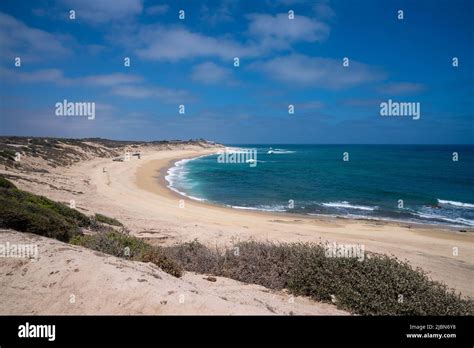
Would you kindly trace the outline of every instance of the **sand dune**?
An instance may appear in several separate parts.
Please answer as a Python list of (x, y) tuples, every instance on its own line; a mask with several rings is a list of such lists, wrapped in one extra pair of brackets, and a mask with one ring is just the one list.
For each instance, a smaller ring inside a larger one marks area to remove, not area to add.
[(21, 258), (5, 258), (0, 263), (0, 314), (127, 314), (131, 315), (150, 314), (174, 315), (185, 314), (249, 314), (270, 315), (274, 314), (291, 315), (327, 315), (348, 314), (330, 304), (320, 303), (301, 297), (293, 297), (282, 292), (271, 291), (256, 285), (250, 285), (219, 277), (213, 277), (216, 281), (209, 281), (205, 275), (187, 272), (182, 278), (176, 278), (164, 272), (153, 264), (130, 261), (103, 254), (92, 250), (59, 242), (55, 240), (31, 234), (5, 230), (0, 230), (0, 244), (38, 244), (39, 256), (37, 260)]

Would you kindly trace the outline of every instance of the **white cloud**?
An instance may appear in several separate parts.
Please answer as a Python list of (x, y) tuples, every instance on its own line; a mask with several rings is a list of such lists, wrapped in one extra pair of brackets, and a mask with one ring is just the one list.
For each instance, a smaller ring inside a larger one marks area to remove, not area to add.
[(190, 95), (188, 91), (182, 90), (171, 89), (158, 86), (151, 86), (147, 87), (143, 86), (138, 86), (126, 85), (124, 86), (118, 86), (112, 89), (112, 94), (124, 97), (136, 99), (143, 99), (154, 98), (166, 103), (181, 103), (193, 101), (196, 99)]
[(317, 17), (321, 19), (331, 20), (335, 18), (336, 14), (334, 10), (329, 6), (328, 1), (322, 1), (313, 5), (313, 9)]
[(317, 18), (323, 20), (332, 20), (336, 17), (336, 13), (330, 5), (331, 1), (327, 0), (314, 0), (310, 1), (306, 0), (267, 0), (268, 6), (274, 6), (285, 7), (289, 10), (291, 6), (295, 6), (301, 11), (302, 6), (309, 5)]
[(44, 69), (31, 72), (25, 72), (21, 70), (12, 68), (13, 69), (0, 68), (0, 74), (2, 81), (26, 82), (27, 83), (52, 83), (60, 85), (67, 83), (68, 81), (60, 70), (56, 69)]
[(143, 80), (142, 76), (127, 74), (117, 73), (97, 75), (92, 75), (74, 78), (66, 77), (61, 70), (55, 69), (46, 69), (29, 72), (19, 71), (16, 69), (10, 69), (0, 68), (0, 79), (3, 81), (12, 81), (26, 83), (51, 83), (59, 86), (76, 87), (84, 86), (101, 87), (112, 87), (111, 93), (119, 96), (137, 99), (150, 98), (155, 98), (167, 103), (184, 102), (188, 102), (196, 100), (187, 90), (173, 89), (158, 86), (145, 86), (142, 84)]
[[(176, 62), (185, 59), (217, 57), (225, 61), (230, 61), (235, 57), (255, 58), (267, 55), (274, 51), (291, 49), (292, 43), (303, 42), (316, 42), (325, 40), (329, 34), (330, 28), (323, 22), (301, 15), (296, 15), (295, 19), (289, 20), (287, 14), (270, 15), (266, 14), (250, 14), (245, 17), (249, 20), (248, 29), (244, 32), (248, 39), (240, 43), (229, 35), (221, 36), (211, 36), (192, 31), (182, 26), (147, 25), (131, 26), (126, 30), (107, 36), (110, 41), (118, 42), (129, 50), (133, 50), (138, 57), (147, 60)], [(232, 13), (223, 10), (221, 14), (225, 17)]]
[(258, 54), (255, 48), (244, 46), (227, 38), (216, 38), (203, 35), (198, 33), (194, 33), (182, 28), (166, 28), (159, 26), (148, 26), (141, 29), (136, 36), (141, 47), (136, 50), (136, 54), (143, 59), (175, 61), (182, 59), (201, 57), (210, 57), (212, 56), (231, 61), (235, 57), (254, 55)]
[(0, 68), (0, 75), (3, 81), (10, 81), (30, 83), (51, 83), (62, 86), (70, 86), (74, 85), (78, 86), (82, 85), (93, 86), (114, 86), (122, 84), (138, 83), (142, 81), (142, 77), (135, 75), (131, 75), (119, 73), (96, 75), (92, 75), (74, 78), (66, 77), (60, 69), (45, 69), (27, 72), (14, 68), (10, 69)]
[(29, 26), (9, 15), (0, 12), (0, 45), (2, 52), (2, 56), (11, 57), (15, 57), (19, 56), (24, 61), (28, 61), (39, 60), (46, 57), (50, 58), (53, 57), (66, 56), (70, 54), (71, 50), (65, 46), (65, 42), (70, 38), (64, 35), (54, 34), (35, 28)]
[(143, 80), (140, 76), (120, 73), (112, 73), (114, 74), (94, 75), (88, 76), (76, 79), (77, 81), (88, 85), (101, 86), (114, 86), (122, 84), (137, 83)]
[(367, 65), (353, 61), (350, 62), (350, 67), (342, 67), (342, 60), (328, 58), (312, 57), (297, 54), (293, 54), (288, 56), (278, 57), (265, 62), (261, 62), (253, 64), (252, 69), (262, 71), (267, 74), (270, 78), (286, 83), (293, 83), (310, 86), (318, 88), (333, 89), (339, 89), (351, 87), (360, 84), (368, 82), (375, 81), (385, 78), (384, 73)]
[(109, 22), (114, 22), (133, 18), (141, 13), (143, 9), (143, 0), (59, 0), (59, 3), (67, 10), (76, 10), (76, 20), (83, 21), (93, 24), (97, 24)]
[(219, 6), (213, 6), (210, 8), (205, 4), (201, 6), (201, 19), (202, 21), (211, 25), (215, 25), (219, 23), (226, 22), (233, 22), (234, 18), (231, 12), (235, 10), (239, 0), (221, 0)]
[(223, 68), (212, 62), (206, 62), (196, 66), (193, 70), (191, 78), (195, 81), (200, 82), (206, 84), (227, 83), (231, 83), (231, 72), (227, 69)]
[(326, 24), (301, 15), (296, 14), (294, 19), (289, 19), (288, 14), (284, 13), (273, 16), (268, 14), (251, 14), (246, 16), (250, 21), (248, 30), (249, 34), (256, 38), (264, 47), (279, 48), (284, 48), (289, 47), (292, 42), (313, 42), (325, 40), (329, 36), (330, 29)]

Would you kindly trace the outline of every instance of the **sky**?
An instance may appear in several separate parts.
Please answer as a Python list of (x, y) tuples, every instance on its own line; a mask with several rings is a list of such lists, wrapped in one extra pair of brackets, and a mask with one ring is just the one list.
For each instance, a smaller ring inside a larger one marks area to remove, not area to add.
[[(122, 140), (161, 140), (203, 138), (229, 144), (311, 143), (414, 144), (474, 144), (474, 0), (343, 0), (339, 1), (267, 0), (175, 1), (125, 0), (1, 0), (0, 7), (0, 135), (69, 137), (98, 137)], [(95, 103), (95, 118), (56, 115), (56, 104), (65, 101)], [(399, 103), (419, 103), (421, 117), (382, 116), (380, 104), (389, 100)], [(185, 114), (179, 114), (179, 105), (184, 105)], [(343, 66), (344, 58), (348, 58), (349, 66)], [(123, 64), (128, 56), (131, 66)], [(179, 18), (180, 10), (184, 11), (184, 19)], [(293, 105), (294, 113), (289, 113), (289, 105)], [(234, 66), (236, 56), (241, 64)], [(459, 61), (453, 67), (453, 57)]]

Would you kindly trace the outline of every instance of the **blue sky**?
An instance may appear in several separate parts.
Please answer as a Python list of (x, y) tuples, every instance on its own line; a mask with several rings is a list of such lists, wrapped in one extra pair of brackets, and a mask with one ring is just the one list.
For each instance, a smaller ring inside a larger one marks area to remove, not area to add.
[[(373, 0), (315, 1), (284, 0), (276, 1), (225, 0), (217, 1), (79, 0), (36, 1), (2, 0), (0, 7), (0, 134), (67, 137), (97, 137), (142, 140), (205, 138), (227, 143), (392, 143), (423, 144), (474, 143), (473, 69), (474, 55), (474, 2), (457, 0), (379, 1)], [(418, 121), (408, 117), (380, 117), (380, 103), (389, 100), (420, 103), (421, 116)], [(96, 102), (96, 119), (55, 116), (55, 104), (64, 100), (75, 102)], [(131, 57), (131, 67), (124, 67), (124, 57)], [(452, 57), (459, 57), (459, 67), (452, 67)], [(349, 67), (341, 66), (344, 56), (350, 59)], [(185, 10), (185, 20), (178, 19), (178, 10)], [(397, 19), (397, 10), (404, 10), (404, 20)], [(179, 104), (185, 105), (186, 114), (178, 114)], [(295, 114), (288, 114), (288, 104), (295, 105)], [(69, 10), (76, 11), (76, 20), (69, 19)], [(21, 67), (15, 67), (15, 57), (21, 57)], [(234, 67), (234, 57), (240, 57), (240, 67)], [(295, 19), (288, 19), (288, 10), (294, 10)]]

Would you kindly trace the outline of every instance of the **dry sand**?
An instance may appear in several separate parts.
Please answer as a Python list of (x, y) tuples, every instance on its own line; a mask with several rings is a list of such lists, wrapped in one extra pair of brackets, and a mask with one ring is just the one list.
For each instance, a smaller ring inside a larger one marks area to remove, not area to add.
[[(179, 159), (192, 157), (214, 152), (218, 150), (188, 146), (180, 149), (156, 151), (144, 150), (140, 160), (135, 157), (126, 162), (113, 162), (109, 159), (97, 159), (81, 162), (68, 168), (62, 168), (47, 174), (16, 173), (8, 172), (20, 188), (61, 201), (75, 200), (78, 209), (85, 212), (95, 212), (114, 217), (121, 221), (138, 237), (148, 238), (152, 243), (166, 245), (196, 239), (210, 246), (231, 244), (236, 241), (249, 239), (282, 242), (310, 241), (315, 242), (324, 241), (365, 245), (366, 250), (394, 255), (426, 270), (432, 279), (441, 281), (461, 292), (465, 296), (474, 297), (474, 235), (472, 229), (462, 233), (455, 229), (403, 223), (300, 216), (292, 214), (269, 213), (238, 210), (209, 204), (188, 199), (170, 190), (164, 178), (167, 168)], [(248, 297), (243, 292), (242, 299)], [(180, 207), (181, 199), (185, 206)], [(457, 248), (457, 255), (452, 251)]]
[(164, 272), (153, 264), (126, 260), (28, 233), (0, 230), (0, 244), (38, 244), (38, 259), (16, 258), (5, 258), (0, 263), (0, 314), (124, 314), (133, 315), (150, 314), (161, 315), (204, 314), (249, 314), (270, 315), (274, 314), (325, 315), (348, 314), (329, 304), (315, 302), (303, 297), (293, 297), (283, 292), (271, 291), (261, 286), (244, 284), (237, 281), (214, 276), (215, 281), (206, 280), (207, 276), (188, 272), (181, 278), (176, 278)]

